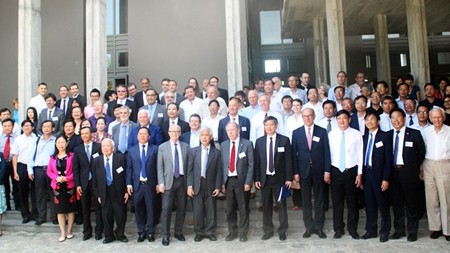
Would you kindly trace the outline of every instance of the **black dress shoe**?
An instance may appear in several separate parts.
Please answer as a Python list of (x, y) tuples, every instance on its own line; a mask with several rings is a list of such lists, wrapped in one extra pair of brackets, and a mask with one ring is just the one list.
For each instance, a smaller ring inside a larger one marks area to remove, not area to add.
[(232, 241), (237, 238), (237, 234), (231, 233), (227, 235), (225, 239), (225, 241)]
[(209, 235), (206, 237), (211, 241), (217, 241), (217, 237), (213, 234)]
[(387, 234), (382, 234), (384, 235), (380, 235), (380, 240), (379, 238), (380, 242), (382, 242), (383, 243), (388, 241), (389, 239), (389, 235)]
[(262, 237), (261, 239), (263, 240), (267, 240), (274, 236), (274, 233), (272, 232), (268, 233), (265, 233)]
[(245, 242), (249, 239), (247, 239), (247, 235), (240, 235), (239, 241), (241, 242)]
[(412, 242), (417, 241), (417, 234), (409, 234), (407, 238), (408, 241)]
[(360, 237), (358, 233), (357, 232), (354, 232), (350, 233), (350, 234), (352, 238), (353, 239), (357, 240), (361, 238)]
[(147, 237), (148, 241), (150, 242), (154, 242), (155, 240), (155, 236), (153, 234), (149, 234)]
[(174, 236), (177, 240), (181, 241), (185, 241), (185, 236), (184, 238), (183, 234), (175, 234)]
[(47, 221), (43, 220), (37, 220), (35, 223), (35, 225), (41, 225)]
[(168, 237), (164, 237), (162, 240), (162, 245), (164, 246), (168, 246), (169, 244), (169, 238)]
[(199, 234), (197, 234), (194, 239), (195, 242), (199, 242), (203, 240), (204, 238), (204, 236)]
[(144, 233), (140, 233), (138, 236), (137, 242), (143, 242), (145, 240), (146, 236), (146, 234)]
[(127, 243), (128, 241), (127, 237), (124, 236), (116, 239), (120, 241), (120, 242)]
[(52, 220), (52, 224), (57, 225), (58, 225), (58, 220), (54, 219), (56, 220)]
[(303, 233), (303, 238), (310, 238), (311, 236), (311, 231), (310, 230), (306, 230), (304, 234)]
[(376, 238), (377, 236), (377, 234), (375, 233), (370, 233), (369, 232), (365, 233), (362, 237), (361, 235), (361, 239), (367, 239)]
[(341, 238), (343, 234), (342, 231), (339, 231), (335, 232), (335, 233), (333, 237), (335, 239), (340, 239)]
[(440, 237), (442, 235), (442, 231), (433, 231), (430, 236), (431, 239), (436, 239)]
[(450, 236), (445, 236), (446, 240), (446, 241), (450, 241)]
[(82, 240), (84, 241), (89, 240), (92, 236), (92, 234), (85, 234), (84, 236), (83, 234)]
[(391, 239), (395, 240), (400, 239), (405, 236), (405, 234), (401, 234), (401, 233), (394, 232), (394, 234), (393, 234), (388, 238)]
[(315, 233), (319, 236), (319, 238), (323, 239), (327, 238), (326, 234), (322, 231), (324, 230), (319, 230)]
[(279, 233), (279, 238), (281, 241), (285, 241), (286, 239), (286, 234), (285, 233), (281, 233), (280, 235)]
[(103, 244), (107, 244), (112, 242), (115, 240), (112, 238), (105, 238), (105, 240), (103, 240)]
[(32, 219), (30, 217), (26, 217), (28, 218), (24, 218), (22, 221), (22, 224), (25, 224), (31, 221)]
[(95, 235), (95, 240), (97, 240), (97, 241), (102, 239), (102, 235)]

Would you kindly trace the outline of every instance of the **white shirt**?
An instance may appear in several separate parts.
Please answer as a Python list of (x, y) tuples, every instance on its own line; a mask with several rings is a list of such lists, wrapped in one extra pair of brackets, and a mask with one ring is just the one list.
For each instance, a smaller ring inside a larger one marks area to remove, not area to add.
[(380, 129), (385, 132), (387, 132), (393, 129), (393, 127), (390, 119), (389, 114), (388, 114), (384, 112), (380, 115)]
[[(181, 150), (180, 143), (179, 141), (175, 144), (177, 144), (178, 157), (179, 163), (179, 173), (180, 175), (184, 175), (185, 174), (183, 168), (184, 168), (183, 165), (182, 153)], [(170, 143), (172, 152), (173, 170), (174, 172), (175, 170), (175, 146), (173, 142), (171, 140)]]
[[(264, 135), (264, 125), (263, 120), (264, 122), (266, 112), (262, 111), (261, 111), (252, 118), (250, 134), (250, 141), (252, 141), (254, 146), (256, 142), (256, 139)], [(283, 119), (280, 113), (270, 110), (267, 112), (267, 116), (272, 116), (276, 118), (277, 118), (278, 122), (277, 129), (277, 133), (284, 135), (286, 135), (284, 132), (285, 128), (284, 127)]]
[[(267, 162), (266, 171), (266, 175), (275, 175), (275, 163), (274, 159), (276, 150), (275, 144), (277, 135), (276, 133), (272, 136), (267, 136), (266, 145), (266, 152)], [(270, 147), (270, 138), (272, 138), (272, 151), (273, 159), (274, 163), (273, 172), (270, 172), (269, 167), (270, 148)]]
[(195, 113), (198, 113), (200, 107), (203, 102), (203, 100), (197, 97), (195, 97), (193, 101), (189, 101), (188, 99), (182, 101), (179, 106), (181, 108), (184, 110), (185, 119), (188, 120), (189, 120), (191, 115)]
[[(414, 113), (410, 115), (406, 113), (405, 121), (405, 125), (410, 127), (414, 125), (418, 124), (418, 118), (416, 113)], [(411, 126), (410, 121), (412, 118), (413, 123)]]
[[(209, 98), (205, 98), (200, 106), (198, 112), (202, 119), (207, 117), (210, 116), (209, 105), (210, 100)], [(221, 97), (217, 97), (216, 99), (218, 102), (220, 106), (218, 115), (220, 115), (224, 117), (226, 116), (228, 112), (228, 108), (225, 102)]]
[(36, 135), (33, 133), (29, 136), (23, 134), (17, 137), (14, 142), (11, 149), (11, 154), (13, 155), (17, 155), (17, 162), (24, 164), (28, 164), (31, 159), (32, 161), (34, 154), (34, 149), (37, 139)]
[(419, 123), (415, 124), (412, 126), (411, 127), (411, 128), (419, 130), (421, 133), (422, 137), (424, 137), (424, 130), (429, 127), (432, 126), (431, 124), (427, 122), (428, 123), (424, 126), (421, 126)]
[(293, 131), (299, 128), (304, 125), (304, 122), (301, 113), (296, 119), (296, 115), (294, 114), (287, 119), (286, 130), (286, 134), (287, 136), (290, 140), (292, 143), (292, 137)]
[(196, 132), (195, 133), (192, 129), (191, 131), (190, 138), (190, 147), (192, 148), (196, 147), (200, 145), (200, 130), (199, 130)]
[(37, 110), (37, 114), (39, 115), (43, 109), (47, 108), (47, 103), (46, 105), (45, 99), (44, 97), (38, 94), (38, 95), (32, 98), (31, 98), (29, 107), (33, 107)]
[(306, 108), (310, 108), (314, 110), (315, 114), (315, 118), (314, 123), (316, 123), (325, 117), (324, 114), (322, 104), (322, 102), (317, 102), (316, 106), (315, 104), (314, 106), (310, 101), (303, 106), (302, 111)]
[(330, 118), (331, 130), (333, 130), (338, 128), (337, 121), (335, 117), (327, 118), (326, 117), (315, 124), (327, 130), (328, 125), (328, 121)]
[(202, 127), (208, 127), (213, 131), (213, 135), (214, 141), (218, 141), (218, 128), (220, 120), (224, 118), (223, 116), (217, 115), (215, 119), (210, 118), (212, 117), (207, 117), (202, 120)]
[(441, 130), (437, 134), (434, 127), (429, 127), (424, 130), (424, 140), (426, 148), (426, 152), (425, 157), (426, 159), (437, 160), (445, 160), (450, 159), (450, 126), (443, 125)]
[[(346, 150), (345, 155), (346, 167), (347, 169), (356, 166), (358, 167), (358, 174), (362, 174), (363, 156), (363, 140), (361, 135), (359, 131), (349, 127), (344, 131), (345, 139), (345, 144)], [(340, 156), (340, 150), (342, 134), (342, 130), (339, 128), (332, 130), (329, 134), (329, 143), (330, 147), (331, 159), (332, 166), (339, 168)]]
[(351, 99), (354, 100), (357, 96), (361, 95), (361, 87), (356, 83), (353, 84), (348, 87), (349, 90), (351, 90)]
[(206, 158), (207, 160), (207, 155), (208, 155), (211, 148), (209, 144), (207, 147), (203, 147), (202, 145), (201, 154), (201, 177), (206, 177), (206, 172), (207, 168), (206, 167), (204, 171), (203, 169), (203, 165)]
[[(69, 104), (68, 105), (69, 101), (69, 97), (65, 98), (61, 98), (60, 109), (65, 113), (63, 114), (67, 115), (67, 111)], [(64, 100), (65, 102), (65, 111), (64, 108)]]
[[(239, 146), (239, 139), (238, 137), (235, 141), (234, 139), (235, 145), (235, 169), (233, 173), (231, 173), (229, 167), (228, 170), (228, 176), (237, 176), (237, 167), (236, 167), (238, 159), (239, 159), (239, 152), (238, 154)], [(230, 146), (229, 150), (230, 158), (231, 158), (231, 153), (233, 145), (233, 141), (231, 139), (230, 142)], [(231, 159), (229, 159), (230, 163), (231, 161)]]
[(365, 112), (363, 116), (362, 116), (357, 112), (356, 111), (357, 115), (358, 123), (360, 133), (362, 134), (360, 135), (364, 135), (365, 133), (365, 127), (366, 129), (365, 120), (364, 118), (366, 114)]
[[(371, 132), (369, 131), (368, 141), (368, 145), (364, 151), (366, 155), (364, 163), (364, 165), (368, 166), (372, 166), (372, 156), (374, 149), (375, 142), (377, 131), (378, 133), (378, 127), (375, 131)], [(372, 139), (371, 148), (370, 146), (371, 151), (369, 155), (368, 153), (370, 138), (373, 138)], [(366, 160), (367, 160), (367, 156), (369, 156), (368, 160), (368, 164), (365, 164)], [(373, 137), (370, 137), (370, 133), (372, 136)]]
[[(398, 131), (400, 131), (398, 134), (399, 138), (397, 150), (398, 150), (397, 155), (396, 165), (404, 165), (403, 156), (404, 141), (406, 126), (404, 126)], [(393, 153), (394, 155), (395, 146), (395, 142), (397, 134), (397, 130), (395, 129), (393, 129), (393, 139), (392, 143), (393, 147)], [(393, 161), (395, 161), (395, 157), (394, 156)]]

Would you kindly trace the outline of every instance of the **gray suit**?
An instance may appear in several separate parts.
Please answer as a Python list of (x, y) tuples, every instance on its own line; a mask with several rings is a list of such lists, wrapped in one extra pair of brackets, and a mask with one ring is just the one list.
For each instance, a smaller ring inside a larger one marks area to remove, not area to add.
[(228, 228), (230, 234), (237, 235), (238, 230), (237, 221), (237, 208), (239, 211), (240, 216), (239, 229), (240, 236), (247, 236), (249, 225), (249, 199), (250, 191), (244, 192), (244, 184), (251, 185), (253, 184), (253, 146), (251, 142), (243, 138), (239, 138), (239, 144), (236, 151), (236, 163), (235, 167), (237, 174), (237, 178), (228, 176), (230, 164), (230, 149), (231, 141), (229, 140), (221, 143), (221, 147), (223, 164), (223, 180), (226, 190), (226, 204)]
[(175, 226), (175, 234), (177, 235), (182, 234), (182, 230), (185, 218), (186, 204), (186, 180), (187, 170), (188, 160), (190, 152), (190, 148), (188, 144), (178, 141), (178, 148), (179, 152), (178, 154), (182, 159), (182, 170), (180, 167), (180, 178), (174, 178), (174, 164), (172, 156), (173, 156), (174, 150), (171, 146), (171, 142), (170, 140), (161, 144), (158, 149), (157, 164), (158, 183), (159, 185), (163, 184), (165, 188), (162, 198), (162, 204), (161, 223), (162, 229), (161, 234), (163, 238), (170, 238), (170, 227), (171, 213), (175, 200), (177, 204)]
[[(163, 122), (168, 119), (166, 107), (158, 103), (155, 103), (155, 109), (153, 115), (154, 116), (150, 118), (150, 124), (152, 125), (156, 125), (161, 127), (162, 122)], [(144, 109), (149, 111), (149, 105), (145, 105), (138, 109), (140, 110)]]
[[(53, 133), (56, 135), (59, 133), (62, 133), (63, 129), (63, 123), (65, 119), (65, 115), (61, 108), (57, 108), (59, 107), (54, 107), (52, 110), (51, 120), (54, 122), (55, 126)], [(38, 122), (37, 133), (42, 136), (42, 123), (46, 120), (48, 119), (48, 108), (44, 108), (39, 115)]]
[(191, 150), (191, 154), (189, 158), (187, 178), (187, 186), (193, 188), (194, 194), (193, 200), (194, 220), (194, 231), (196, 235), (206, 235), (208, 236), (214, 234), (217, 222), (216, 215), (216, 198), (211, 195), (215, 189), (221, 189), (222, 183), (222, 160), (220, 151), (216, 149), (213, 145), (210, 145), (207, 162), (206, 163), (206, 170), (205, 177), (201, 176), (203, 160), (202, 159), (203, 146), (201, 145), (192, 149)]
[[(123, 125), (123, 123), (119, 123), (121, 124), (116, 124), (112, 129), (112, 138), (115, 144), (115, 150), (118, 151), (119, 144), (120, 140), (120, 130)], [(134, 121), (129, 120), (129, 123), (127, 137), (126, 139), (128, 143), (128, 137), (130, 134), (133, 128), (137, 127), (139, 125), (133, 122)], [(127, 142), (125, 146), (128, 148), (128, 144)]]

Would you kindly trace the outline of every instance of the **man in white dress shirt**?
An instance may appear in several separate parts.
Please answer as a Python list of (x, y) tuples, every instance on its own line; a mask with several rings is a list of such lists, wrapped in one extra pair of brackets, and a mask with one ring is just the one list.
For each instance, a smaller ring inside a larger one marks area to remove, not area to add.
[(380, 116), (380, 128), (381, 130), (386, 132), (392, 130), (393, 128), (389, 115), (392, 109), (396, 108), (397, 106), (395, 100), (390, 96), (386, 96), (382, 98), (381, 102), (381, 106), (383, 110), (383, 112)]
[(48, 107), (47, 106), (47, 105), (44, 98), (47, 93), (47, 84), (45, 83), (39, 83), (38, 86), (38, 93), (35, 97), (31, 98), (30, 102), (29, 107), (33, 107), (36, 109), (38, 116), (42, 110)]
[(273, 116), (278, 119), (277, 133), (284, 135), (284, 129), (283, 119), (280, 113), (270, 110), (270, 99), (268, 95), (262, 94), (258, 100), (262, 111), (257, 114), (252, 118), (251, 123), (250, 140), (254, 145), (257, 138), (261, 137), (261, 136), (265, 135), (264, 125), (263, 120), (269, 116)]

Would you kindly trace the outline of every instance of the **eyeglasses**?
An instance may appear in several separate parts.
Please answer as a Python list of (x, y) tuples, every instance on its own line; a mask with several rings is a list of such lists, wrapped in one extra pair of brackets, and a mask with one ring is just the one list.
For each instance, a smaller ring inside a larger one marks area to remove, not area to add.
[(181, 133), (181, 131), (169, 131), (169, 133)]

